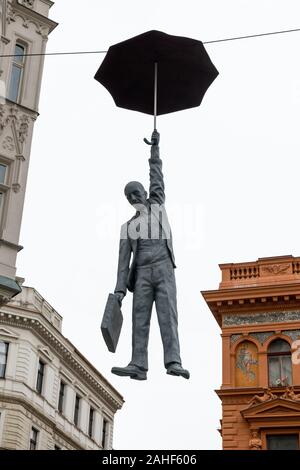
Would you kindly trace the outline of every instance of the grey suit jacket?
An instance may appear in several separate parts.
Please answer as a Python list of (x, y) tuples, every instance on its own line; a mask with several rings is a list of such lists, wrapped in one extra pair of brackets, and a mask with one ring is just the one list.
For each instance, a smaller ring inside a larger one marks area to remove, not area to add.
[[(119, 249), (119, 254), (117, 282), (114, 292), (122, 292), (125, 296), (128, 288), (129, 292), (134, 292), (135, 276), (135, 268), (138, 240), (131, 237), (128, 228), (130, 224), (137, 216), (136, 214), (134, 217), (122, 225)], [(154, 204), (159, 205), (164, 218), (163, 231), (166, 232), (166, 240), (170, 255), (174, 268), (176, 268), (172, 240), (172, 235), (169, 226), (164, 204), (165, 202), (165, 192), (162, 168), (162, 160), (157, 156), (153, 156), (149, 159), (150, 173), (150, 184), (149, 197), (147, 201), (150, 204)], [(130, 264), (131, 256), (132, 255), (132, 261)]]

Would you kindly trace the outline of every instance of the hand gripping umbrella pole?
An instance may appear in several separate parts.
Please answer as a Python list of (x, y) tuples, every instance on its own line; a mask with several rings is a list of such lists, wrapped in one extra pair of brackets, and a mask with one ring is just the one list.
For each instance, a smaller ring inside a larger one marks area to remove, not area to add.
[[(159, 63), (155, 62), (154, 67), (154, 114), (154, 131), (157, 131), (156, 125), (157, 117), (157, 87), (158, 69), (158, 64)], [(151, 143), (148, 139), (144, 138), (144, 142), (148, 144), (148, 145), (152, 145), (152, 141)]]

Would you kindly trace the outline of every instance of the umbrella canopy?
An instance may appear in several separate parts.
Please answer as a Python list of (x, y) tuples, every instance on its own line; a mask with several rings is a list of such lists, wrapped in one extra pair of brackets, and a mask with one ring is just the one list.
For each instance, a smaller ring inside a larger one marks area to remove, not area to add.
[[(141, 112), (152, 115), (160, 115), (198, 106), (200, 105), (205, 93), (219, 73), (211, 61), (201, 41), (188, 38), (170, 35), (162, 32), (153, 30), (114, 45), (110, 47), (95, 77), (111, 94), (117, 106), (124, 108)], [(157, 109), (155, 104), (157, 98)]]

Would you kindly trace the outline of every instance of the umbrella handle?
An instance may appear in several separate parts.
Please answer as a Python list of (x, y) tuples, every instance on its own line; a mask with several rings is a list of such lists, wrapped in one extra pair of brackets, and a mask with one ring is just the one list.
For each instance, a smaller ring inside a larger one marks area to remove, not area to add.
[(157, 111), (157, 89), (158, 71), (158, 64), (159, 63), (155, 62), (154, 67), (154, 130), (156, 130)]
[(144, 138), (143, 140), (146, 144), (151, 145), (152, 145), (152, 141), (151, 143), (148, 139)]

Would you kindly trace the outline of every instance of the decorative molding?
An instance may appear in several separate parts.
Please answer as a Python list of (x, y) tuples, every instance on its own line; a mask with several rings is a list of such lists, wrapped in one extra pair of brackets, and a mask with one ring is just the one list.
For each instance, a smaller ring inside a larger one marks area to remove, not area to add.
[(61, 368), (60, 369), (60, 375), (65, 379), (66, 379), (67, 382), (71, 384), (73, 381), (72, 377), (68, 374), (68, 372)]
[(52, 362), (54, 358), (53, 354), (48, 349), (43, 346), (39, 346), (38, 349), (39, 353), (44, 356), (47, 360), (48, 361)]
[(271, 331), (267, 332), (253, 332), (248, 335), (256, 339), (263, 345), (266, 340), (271, 336), (275, 334), (275, 332)]
[(6, 136), (2, 143), (2, 145), (3, 149), (9, 151), (7, 152), (11, 152), (15, 150), (15, 148), (14, 139), (10, 136)]
[(28, 134), (30, 119), (30, 117), (24, 113), (20, 112), (18, 105), (15, 104), (9, 105), (0, 104), (0, 136), (4, 130), (7, 126), (11, 125), (14, 132), (15, 132), (17, 152), (19, 154), (21, 154), (23, 145), (26, 141)]
[(34, 7), (35, 0), (18, 0), (18, 3), (23, 5), (28, 8), (33, 9)]
[(15, 21), (15, 12), (12, 5), (12, 1), (8, 1), (7, 4), (7, 9), (6, 20), (7, 24), (11, 24), (10, 23)]
[[(106, 379), (102, 376), (102, 384), (77, 360), (73, 350), (67, 348), (50, 330), (37, 316), (36, 318), (21, 316), (20, 314), (16, 315), (2, 310), (0, 313), (0, 324), (4, 323), (7, 325), (16, 326), (34, 331), (36, 335), (40, 337), (44, 342), (48, 344), (71, 370), (81, 381), (85, 383), (88, 388), (92, 390), (94, 394), (104, 401), (111, 410), (115, 412), (122, 407), (123, 399), (116, 390), (115, 391), (109, 381), (105, 386)], [(112, 393), (118, 396), (113, 398)], [(112, 392), (108, 391), (113, 388)], [(101, 374), (97, 371), (99, 375)]]
[(272, 264), (274, 265), (265, 266), (261, 266), (261, 270), (266, 273), (273, 275), (277, 275), (288, 270), (290, 266), (290, 264)]
[(44, 414), (38, 408), (33, 406), (27, 399), (23, 398), (0, 393), (0, 400), (8, 404), (17, 405), (23, 407), (25, 411), (25, 415), (32, 420), (40, 423), (40, 427), (48, 426), (63, 439), (76, 449), (84, 450), (77, 441), (73, 440), (71, 436), (67, 434), (65, 434), (63, 430), (57, 427), (57, 426), (53, 420)]
[(300, 335), (300, 330), (298, 329), (294, 330), (286, 330), (282, 331), (282, 334), (287, 336), (289, 337), (294, 341), (298, 339), (299, 339)]
[(8, 3), (8, 7), (7, 22), (16, 21), (17, 17), (21, 18), (23, 27), (28, 28), (29, 23), (34, 24), (36, 28), (36, 32), (43, 35), (44, 38), (47, 38), (50, 33), (55, 29), (58, 23), (39, 13), (33, 8), (34, 4), (31, 7), (29, 4), (35, 0), (13, 0)]
[(231, 326), (238, 326), (252, 324), (257, 325), (265, 323), (274, 323), (289, 322), (300, 321), (300, 311), (280, 311), (276, 312), (260, 312), (240, 314), (223, 314), (223, 325), (228, 327)]
[(4, 336), (9, 338), (12, 339), (16, 339), (20, 336), (10, 330), (2, 326), (0, 326), (0, 336)]
[(82, 398), (83, 397), (87, 397), (88, 393), (87, 391), (82, 388), (82, 386), (81, 386), (75, 381), (74, 385), (76, 390), (78, 391)]
[(4, 130), (6, 125), (5, 116), (5, 106), (2, 104), (0, 104), (0, 136), (1, 136)]
[(15, 244), (4, 239), (0, 239), (0, 246), (3, 245), (4, 245), (17, 251), (17, 252), (21, 252), (19, 251), (23, 250), (23, 246)]
[(231, 334), (230, 341), (231, 345), (235, 343), (239, 339), (244, 335), (241, 334), (233, 334), (232, 336)]
[(24, 156), (19, 154), (17, 156), (16, 154), (16, 159), (14, 171), (12, 186), (13, 191), (16, 193), (17, 193), (20, 191), (21, 187), (21, 179), (20, 181), (21, 173), (21, 168), (22, 164), (25, 160)]

